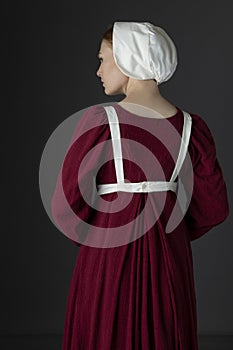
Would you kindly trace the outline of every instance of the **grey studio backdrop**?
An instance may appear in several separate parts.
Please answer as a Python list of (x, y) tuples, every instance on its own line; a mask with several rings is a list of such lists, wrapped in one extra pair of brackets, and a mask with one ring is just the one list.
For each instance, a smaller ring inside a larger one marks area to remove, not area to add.
[(40, 196), (38, 180), (40, 159), (47, 140), (59, 124), (74, 113), (95, 104), (121, 100), (125, 96), (106, 96), (96, 73), (98, 65), (97, 54), (101, 35), (109, 24), (117, 20), (149, 21), (165, 28), (174, 40), (178, 49), (179, 63), (176, 73), (169, 81), (160, 85), (161, 94), (174, 104), (188, 111), (199, 114), (207, 123), (215, 139), (218, 157), (226, 180), (230, 205), (230, 215), (226, 221), (192, 243), (198, 314), (198, 333), (210, 335), (233, 335), (233, 257), (232, 213), (232, 104), (233, 59), (232, 50), (232, 3), (225, 0), (218, 2), (209, 1), (189, 2), (183, 0), (178, 2), (170, 1), (157, 2), (153, 1), (135, 2), (106, 3), (98, 1), (95, 5), (84, 4), (82, 9), (77, 1), (24, 2), (6, 5), (6, 14), (8, 21), (6, 26), (7, 64), (4, 68), (7, 79), (7, 106), (5, 115), (9, 132), (3, 132), (5, 165), (3, 170), (9, 185), (2, 184), (6, 194), (4, 222), (2, 234), (1, 273), (1, 335), (62, 334), (68, 290), (78, 250), (51, 222), (43, 206)]

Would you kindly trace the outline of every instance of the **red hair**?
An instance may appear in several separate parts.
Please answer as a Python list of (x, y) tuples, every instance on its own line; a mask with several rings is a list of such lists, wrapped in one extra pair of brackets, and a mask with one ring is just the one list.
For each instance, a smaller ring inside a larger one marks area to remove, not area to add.
[(113, 28), (113, 24), (112, 24), (108, 26), (106, 31), (104, 32), (102, 36), (102, 40), (106, 40), (107, 41), (112, 45), (112, 40)]

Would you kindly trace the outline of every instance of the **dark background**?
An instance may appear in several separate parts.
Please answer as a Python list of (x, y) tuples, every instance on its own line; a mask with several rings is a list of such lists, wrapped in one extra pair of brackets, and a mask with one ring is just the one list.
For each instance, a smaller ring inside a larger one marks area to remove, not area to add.
[[(120, 101), (124, 96), (106, 96), (96, 73), (99, 64), (97, 57), (101, 36), (109, 24), (115, 21), (147, 21), (163, 27), (174, 40), (179, 53), (179, 65), (172, 79), (159, 86), (162, 95), (180, 108), (199, 115), (206, 121), (215, 139), (218, 159), (222, 167), (227, 185), (231, 211), (232, 203), (232, 133), (233, 121), (232, 106), (233, 60), (232, 37), (233, 30), (232, 11), (232, 2), (224, 0), (219, 2), (209, 1), (183, 1), (103, 2), (81, 4), (77, 1), (39, 1), (7, 2), (2, 12), (4, 27), (2, 44), (4, 63), (2, 67), (4, 79), (2, 112), (1, 157), (3, 162), (2, 201), (1, 262), (0, 335), (43, 334), (62, 334), (68, 290), (78, 250), (53, 224), (48, 217), (41, 200), (39, 186), (39, 169), (41, 156), (46, 143), (51, 134), (59, 124), (74, 113), (95, 104), (111, 101)], [(233, 301), (232, 214), (226, 221), (192, 243), (195, 272), (199, 334), (233, 334)]]

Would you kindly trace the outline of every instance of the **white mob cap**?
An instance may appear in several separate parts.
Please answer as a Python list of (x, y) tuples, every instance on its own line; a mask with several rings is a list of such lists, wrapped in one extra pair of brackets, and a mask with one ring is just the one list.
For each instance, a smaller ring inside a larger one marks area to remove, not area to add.
[(170, 79), (177, 67), (177, 50), (172, 40), (165, 31), (164, 29), (147, 22), (114, 22), (113, 27), (113, 36), (112, 40), (113, 56), (116, 64), (121, 71), (127, 76), (140, 80), (155, 79), (158, 85), (159, 84)]

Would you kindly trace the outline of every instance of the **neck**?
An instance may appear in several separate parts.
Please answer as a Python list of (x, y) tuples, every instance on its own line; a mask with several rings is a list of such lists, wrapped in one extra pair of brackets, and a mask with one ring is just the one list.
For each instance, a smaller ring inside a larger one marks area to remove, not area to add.
[(135, 103), (143, 105), (154, 105), (157, 101), (157, 103), (162, 101), (160, 100), (164, 100), (160, 93), (159, 89), (157, 85), (156, 81), (152, 80), (153, 79), (147, 80), (136, 80), (130, 77), (127, 83), (124, 87), (124, 94), (127, 96), (121, 101)]
[(124, 94), (127, 96), (119, 102), (127, 102), (135, 104), (144, 106), (149, 108), (155, 110), (165, 116), (170, 116), (176, 112), (176, 107), (174, 106), (167, 100), (161, 95), (157, 83), (153, 80), (137, 80), (130, 78), (124, 88)]

